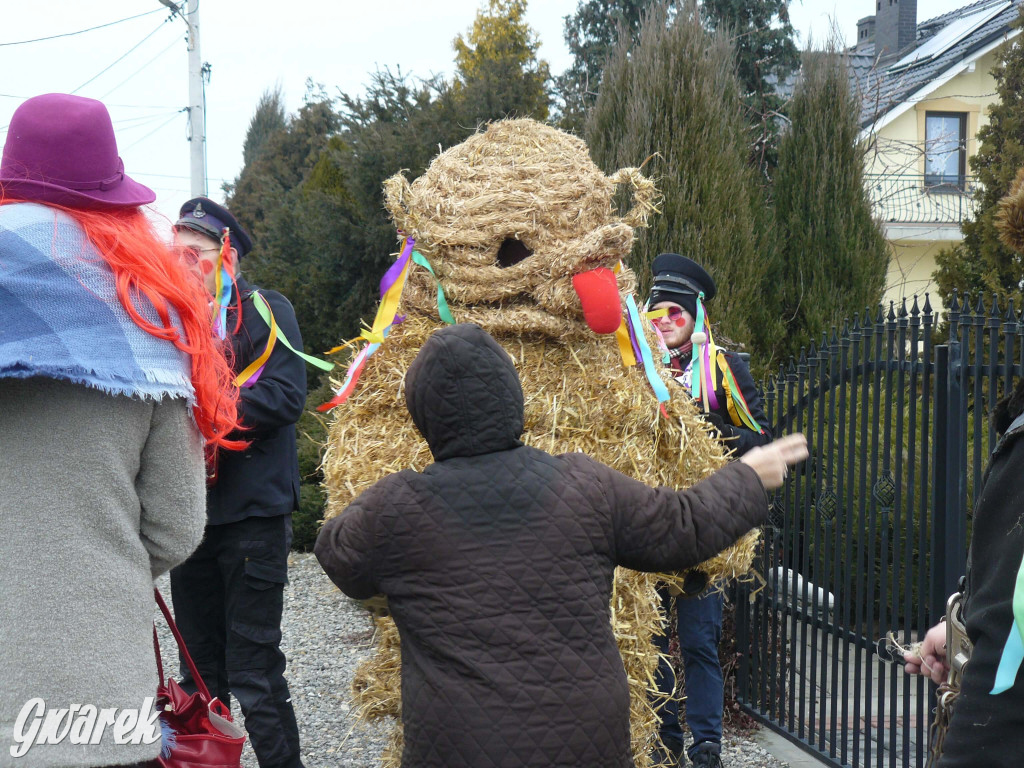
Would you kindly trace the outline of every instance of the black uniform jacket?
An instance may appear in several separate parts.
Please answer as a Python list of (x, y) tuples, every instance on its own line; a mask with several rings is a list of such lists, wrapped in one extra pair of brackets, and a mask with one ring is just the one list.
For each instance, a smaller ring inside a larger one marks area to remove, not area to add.
[[(715, 373), (717, 385), (715, 392), (718, 406), (710, 411), (720, 417), (725, 426), (722, 432), (723, 444), (737, 458), (755, 447), (768, 444), (773, 439), (757, 386), (744, 359), (736, 353), (719, 348), (718, 354), (724, 358), (746, 402), (752, 417), (762, 429), (760, 433), (750, 429), (740, 420), (732, 416), (729, 412), (724, 376), (716, 363)], [(672, 366), (674, 370), (680, 372), (690, 360), (678, 361)]]
[[(240, 436), (252, 442), (244, 451), (220, 451), (217, 459), (216, 479), (207, 492), (208, 523), (214, 525), (236, 522), (249, 517), (267, 517), (289, 514), (297, 508), (299, 499), (299, 476), (295, 427), (304, 407), (306, 395), (306, 371), (304, 361), (289, 350), (279, 339), (257, 382), (252, 387), (240, 389), (239, 420), (246, 429)], [(232, 367), (237, 375), (264, 352), (271, 331), (255, 308), (251, 287), (240, 277), (237, 282), (242, 297), (242, 323), (237, 333), (233, 333), (237, 314), (233, 309), (228, 312), (228, 326), (234, 357)], [(297, 350), (302, 350), (302, 343), (293, 308), (284, 296), (272, 290), (259, 290), (270, 306), (279, 328)]]
[(767, 517), (767, 496), (754, 470), (737, 461), (686, 491), (649, 487), (581, 454), (552, 455), (522, 444), (523, 395), (509, 355), (477, 326), (460, 324), (429, 338), (406, 378), (406, 400), (416, 425), (429, 443), (435, 462), (420, 472), (405, 470), (376, 483), (322, 529), (314, 550), (325, 571), (344, 592), (358, 599), (384, 592), (401, 637), (402, 669), (403, 768), (555, 768), (631, 768), (628, 685), (610, 623), (609, 605), (615, 565), (649, 571), (682, 570), (720, 551)]

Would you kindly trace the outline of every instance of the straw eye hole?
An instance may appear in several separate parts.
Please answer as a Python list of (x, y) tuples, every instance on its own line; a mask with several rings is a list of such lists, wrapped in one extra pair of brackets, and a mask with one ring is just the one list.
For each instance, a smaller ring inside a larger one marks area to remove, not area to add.
[(495, 264), (502, 269), (513, 266), (523, 261), (531, 256), (533, 252), (521, 241), (515, 238), (507, 237), (502, 243), (497, 252)]

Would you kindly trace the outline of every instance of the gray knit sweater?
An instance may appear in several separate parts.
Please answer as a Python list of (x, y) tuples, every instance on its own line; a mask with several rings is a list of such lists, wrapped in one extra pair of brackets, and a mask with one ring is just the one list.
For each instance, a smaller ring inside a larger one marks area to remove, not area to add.
[(90, 704), (97, 708), (140, 708), (145, 698), (155, 696), (157, 677), (152, 640), (153, 578), (187, 558), (202, 539), (205, 520), (204, 472), (200, 437), (183, 400), (150, 401), (111, 395), (66, 382), (37, 378), (0, 380), (0, 767), (108, 766), (140, 762), (157, 757), (161, 744), (115, 745), (112, 728), (106, 728), (99, 744), (72, 745), (70, 735), (55, 745), (33, 745), (22, 758), (12, 757), (16, 720), (28, 700), (42, 697), (48, 710)]

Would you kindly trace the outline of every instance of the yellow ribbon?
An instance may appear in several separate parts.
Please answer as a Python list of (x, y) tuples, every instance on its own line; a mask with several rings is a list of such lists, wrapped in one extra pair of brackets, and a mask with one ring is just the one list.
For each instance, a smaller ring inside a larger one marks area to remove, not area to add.
[(371, 329), (362, 331), (360, 337), (371, 343), (381, 344), (384, 340), (384, 330), (393, 323), (397, 312), (399, 302), (409, 270), (410, 260), (404, 266), (398, 278), (388, 290), (382, 300)]
[(625, 318), (620, 320), (620, 325), (615, 334), (624, 367), (636, 366), (637, 362), (636, 357), (630, 340)]
[(276, 342), (278, 331), (276, 320), (271, 313), (270, 320), (270, 333), (266, 347), (262, 354), (241, 372), (234, 380), (234, 385), (239, 387), (247, 381), (268, 361)]

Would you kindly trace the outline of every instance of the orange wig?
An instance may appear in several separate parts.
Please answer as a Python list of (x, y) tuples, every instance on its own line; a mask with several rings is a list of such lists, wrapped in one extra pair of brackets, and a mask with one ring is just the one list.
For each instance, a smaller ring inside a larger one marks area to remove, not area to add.
[[(44, 203), (67, 213), (80, 224), (89, 240), (114, 273), (118, 299), (128, 314), (141, 329), (158, 338), (165, 339), (190, 356), (192, 382), (196, 397), (193, 412), (197, 426), (206, 441), (208, 458), (217, 448), (238, 449), (245, 447), (246, 441), (228, 438), (240, 428), (237, 415), (238, 390), (223, 345), (212, 333), (209, 309), (209, 297), (201, 281), (183, 260), (161, 241), (140, 209), (84, 210)], [(160, 326), (147, 321), (135, 306), (141, 296), (152, 304), (161, 322)], [(178, 314), (185, 338), (171, 320), (171, 309)], [(22, 202), (4, 198), (0, 204)]]

